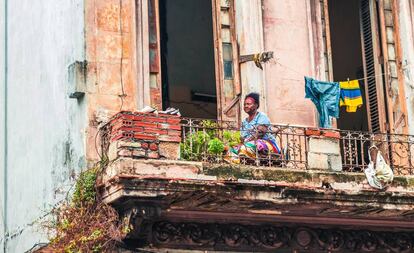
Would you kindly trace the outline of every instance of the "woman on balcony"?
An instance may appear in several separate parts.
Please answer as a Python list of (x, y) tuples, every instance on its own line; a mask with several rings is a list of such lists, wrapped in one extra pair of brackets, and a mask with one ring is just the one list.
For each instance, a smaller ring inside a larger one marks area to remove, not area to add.
[(255, 160), (259, 158), (268, 156), (272, 154), (280, 154), (280, 150), (277, 144), (276, 139), (272, 130), (270, 121), (266, 114), (258, 111), (260, 104), (260, 95), (257, 93), (250, 93), (245, 97), (244, 104), (244, 111), (249, 115), (243, 120), (240, 132), (241, 140), (242, 144), (230, 148), (226, 157), (226, 161), (234, 163), (240, 163), (240, 158), (251, 160)]

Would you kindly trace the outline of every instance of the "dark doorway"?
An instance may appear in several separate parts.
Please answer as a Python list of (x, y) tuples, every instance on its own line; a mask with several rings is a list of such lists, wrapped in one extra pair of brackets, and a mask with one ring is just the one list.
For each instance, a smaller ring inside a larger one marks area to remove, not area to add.
[(163, 103), (164, 107), (172, 107), (179, 108), (182, 115), (187, 117), (206, 118), (216, 119), (217, 115), (215, 67), (212, 10), (212, 4), (211, 0), (159, 0), (160, 33), (161, 45), (161, 69), (163, 93)]
[[(361, 43), (361, 25), (360, 16), (361, 0), (329, 0), (329, 12), (331, 41), (333, 72), (334, 81), (343, 81), (364, 78), (363, 63), (363, 55)], [(345, 106), (340, 108), (340, 117), (337, 121), (338, 128), (342, 130), (364, 131), (368, 131), (368, 118), (366, 104), (364, 81), (362, 79), (359, 83), (364, 104), (363, 106), (353, 113), (346, 112)]]

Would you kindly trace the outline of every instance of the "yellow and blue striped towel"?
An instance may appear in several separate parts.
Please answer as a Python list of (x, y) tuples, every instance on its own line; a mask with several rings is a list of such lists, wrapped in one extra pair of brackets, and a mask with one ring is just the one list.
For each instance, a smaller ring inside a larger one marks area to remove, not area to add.
[(339, 82), (340, 86), (340, 106), (346, 106), (346, 111), (349, 112), (356, 112), (357, 108), (362, 106), (363, 102), (360, 89), (358, 80), (353, 80), (351, 81), (347, 81)]

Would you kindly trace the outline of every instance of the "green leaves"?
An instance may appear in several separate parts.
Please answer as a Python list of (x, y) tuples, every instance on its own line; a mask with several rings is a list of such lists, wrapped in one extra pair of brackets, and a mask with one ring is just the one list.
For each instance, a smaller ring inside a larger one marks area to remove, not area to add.
[(232, 147), (237, 145), (241, 143), (241, 138), (240, 131), (228, 130), (224, 130), (223, 135), (225, 145)]
[(95, 183), (97, 178), (97, 173), (96, 169), (89, 169), (89, 170), (82, 172), (77, 182), (76, 181), (75, 191), (73, 197), (73, 204), (77, 205), (78, 206), (83, 204), (84, 203), (94, 203), (96, 195)]
[(240, 132), (236, 130), (226, 130), (220, 129), (216, 121), (205, 120), (201, 122), (200, 127), (195, 127), (191, 129), (186, 133), (186, 137), (180, 145), (180, 149), (181, 159), (187, 160), (198, 161), (202, 160), (207, 157), (213, 155), (219, 157), (223, 154), (226, 149), (226, 146), (232, 147), (237, 145), (241, 142), (240, 137)]
[(200, 131), (192, 132), (188, 133), (187, 137), (184, 141), (184, 142), (180, 144), (180, 148), (181, 158), (185, 160), (199, 160), (206, 149), (206, 147), (208, 143), (211, 139), (210, 135), (205, 131), (199, 130)]
[(223, 153), (224, 149), (224, 145), (222, 141), (217, 138), (213, 138), (215, 139), (210, 140), (208, 144), (208, 152), (211, 154), (219, 155)]

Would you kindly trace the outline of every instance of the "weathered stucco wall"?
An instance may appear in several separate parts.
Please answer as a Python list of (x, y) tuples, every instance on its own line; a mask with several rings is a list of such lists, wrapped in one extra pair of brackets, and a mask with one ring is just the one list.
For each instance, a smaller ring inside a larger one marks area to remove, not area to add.
[[(140, 101), (143, 93), (138, 94), (138, 86), (142, 86), (145, 80), (138, 79), (137, 70), (141, 72), (144, 66), (139, 66), (138, 70), (136, 60), (136, 54), (142, 55), (144, 53), (137, 50), (136, 38), (135, 13), (136, 9), (147, 9), (148, 5), (142, 6), (136, 6), (133, 0), (85, 0), (85, 28), (86, 50), (86, 59), (88, 63), (87, 82), (87, 93), (86, 97), (88, 105), (88, 116), (89, 126), (87, 132), (87, 146), (86, 155), (88, 160), (93, 162), (99, 160), (95, 146), (95, 139), (97, 135), (97, 125), (120, 110), (135, 110), (137, 107), (137, 99), (141, 94)], [(148, 69), (149, 60), (142, 59)]]
[(315, 106), (307, 99), (305, 99), (304, 84), (304, 75), (314, 76), (316, 72), (313, 65), (314, 54), (309, 1), (295, 0), (288, 1), (282, 0), (263, 0), (264, 49), (268, 51), (274, 51), (274, 56), (277, 63), (271, 63), (266, 65), (265, 84), (266, 82), (267, 111), (272, 122), (279, 123), (297, 125), (315, 126)]
[(414, 0), (400, 0), (398, 8), (400, 31), (399, 37), (400, 36), (402, 51), (402, 65), (404, 77), (404, 84), (406, 99), (408, 118), (408, 133), (412, 135), (414, 134), (414, 45), (414, 4)]
[[(236, 29), (240, 55), (258, 54), (265, 51), (263, 38), (262, 7), (262, 0), (245, 0), (243, 1), (234, 1), (235, 9)], [(259, 92), (263, 101), (266, 101), (266, 90), (264, 82), (264, 72), (258, 68), (256, 66), (252, 60), (241, 64), (240, 69), (240, 75), (242, 90), (242, 99), (250, 92)], [(263, 112), (267, 113), (266, 103), (262, 103), (260, 109)], [(248, 116), (243, 111), (242, 117)], [(267, 64), (264, 64), (264, 68), (267, 69)]]
[(5, 148), (5, 86), (5, 38), (5, 4), (5, 0), (0, 0), (0, 208), (0, 252), (3, 253), (4, 243), (3, 237), (4, 233), (3, 210), (4, 193), (3, 189), (4, 185), (4, 171), (5, 151), (4, 146)]
[[(68, 66), (76, 61), (83, 61), (84, 57), (83, 16), (84, 9), (83, 0), (50, 1), (8, 0), (8, 35), (8, 54), (7, 121), (8, 139), (7, 152), (8, 167), (0, 166), (2, 175), (6, 169), (8, 177), (0, 182), (6, 185), (7, 198), (5, 218), (7, 222), (7, 252), (25, 252), (38, 242), (47, 242), (47, 238), (37, 224), (32, 224), (51, 209), (52, 205), (65, 197), (75, 173), (85, 166), (83, 133), (86, 117), (84, 101), (68, 98), (71, 84), (68, 73)], [(1, 57), (4, 53), (4, 47), (1, 47)], [(4, 18), (2, 9), (1, 11), (0, 17)], [(4, 134), (4, 126), (0, 130)], [(2, 117), (4, 112), (2, 105)], [(3, 193), (3, 186), (0, 191)]]

